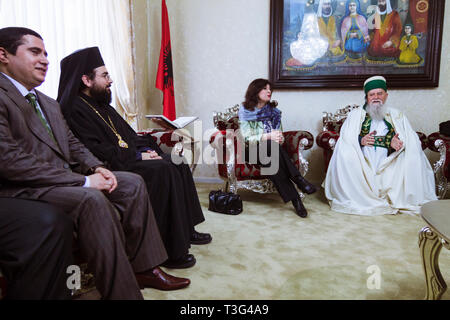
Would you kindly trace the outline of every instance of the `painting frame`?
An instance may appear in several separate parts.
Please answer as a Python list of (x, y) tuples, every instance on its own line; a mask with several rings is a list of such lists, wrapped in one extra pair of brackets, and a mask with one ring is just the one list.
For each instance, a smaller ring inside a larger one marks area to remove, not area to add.
[(439, 82), (440, 64), (441, 54), (445, 0), (426, 0), (429, 5), (427, 34), (425, 54), (423, 65), (417, 68), (417, 74), (405, 73), (389, 73), (391, 69), (385, 66), (378, 69), (375, 67), (361, 67), (361, 73), (353, 74), (314, 74), (314, 71), (305, 74), (301, 71), (296, 72), (295, 69), (288, 74), (283, 68), (286, 61), (282, 55), (282, 48), (287, 45), (283, 41), (284, 6), (285, 2), (294, 1), (299, 0), (271, 0), (270, 7), (270, 36), (269, 69), (269, 78), (272, 83), (274, 88), (283, 89), (288, 89), (301, 88), (305, 89), (324, 88), (332, 89), (341, 88), (361, 88), (364, 80), (369, 76), (376, 74), (381, 74), (387, 78), (390, 88), (416, 88), (439, 87)]

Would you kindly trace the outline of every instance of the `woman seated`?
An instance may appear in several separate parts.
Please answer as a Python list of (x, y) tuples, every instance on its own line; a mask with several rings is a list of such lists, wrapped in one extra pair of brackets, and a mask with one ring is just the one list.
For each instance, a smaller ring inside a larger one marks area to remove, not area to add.
[(308, 194), (316, 193), (316, 187), (303, 178), (301, 174), (291, 161), (287, 153), (282, 147), (284, 140), (282, 132), (281, 119), (281, 111), (276, 108), (276, 103), (270, 101), (272, 93), (272, 85), (267, 79), (257, 79), (250, 83), (245, 96), (245, 100), (240, 107), (239, 114), (239, 119), (241, 134), (245, 142), (245, 162), (252, 164), (259, 164), (262, 168), (262, 174), (268, 177), (274, 184), (277, 190), (285, 203), (291, 201), (298, 215), (303, 218), (307, 217), (307, 212), (297, 191), (293, 183), (294, 183), (304, 192)]

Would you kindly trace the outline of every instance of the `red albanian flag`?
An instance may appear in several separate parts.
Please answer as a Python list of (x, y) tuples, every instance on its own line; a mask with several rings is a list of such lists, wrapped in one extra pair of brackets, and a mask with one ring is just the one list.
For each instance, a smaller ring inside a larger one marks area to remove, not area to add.
[(165, 0), (162, 0), (162, 31), (161, 48), (156, 83), (156, 88), (163, 92), (163, 115), (170, 120), (176, 120), (176, 113), (174, 92), (173, 79), (173, 74), (172, 55), (170, 37), (170, 32), (168, 14)]

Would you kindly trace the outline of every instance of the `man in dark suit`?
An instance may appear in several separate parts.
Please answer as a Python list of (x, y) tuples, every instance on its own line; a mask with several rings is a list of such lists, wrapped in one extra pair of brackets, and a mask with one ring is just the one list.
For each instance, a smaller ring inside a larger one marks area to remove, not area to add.
[(39, 200), (53, 204), (60, 208), (72, 218), (78, 237), (80, 249), (94, 273), (97, 288), (104, 299), (143, 299), (139, 287), (149, 287), (165, 290), (172, 290), (186, 287), (190, 283), (189, 279), (179, 278), (168, 275), (158, 267), (168, 258), (160, 236), (144, 182), (140, 176), (126, 172), (111, 172), (77, 140), (67, 126), (56, 101), (34, 89), (44, 82), (49, 62), (42, 37), (31, 29), (15, 28), (0, 28), (0, 196)]

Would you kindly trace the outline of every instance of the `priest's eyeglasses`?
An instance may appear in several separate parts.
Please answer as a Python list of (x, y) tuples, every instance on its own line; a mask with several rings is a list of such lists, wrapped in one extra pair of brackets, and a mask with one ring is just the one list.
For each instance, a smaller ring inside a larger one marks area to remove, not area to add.
[(110, 73), (102, 73), (104, 74), (100, 74), (99, 77), (101, 77), (107, 80), (108, 81), (112, 81), (112, 77), (108, 74)]

